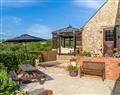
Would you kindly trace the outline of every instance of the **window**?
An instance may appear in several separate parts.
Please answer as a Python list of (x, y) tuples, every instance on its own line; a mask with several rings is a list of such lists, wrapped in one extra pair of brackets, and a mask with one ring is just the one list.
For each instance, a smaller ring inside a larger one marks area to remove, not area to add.
[(106, 30), (105, 35), (105, 41), (113, 41), (114, 39), (113, 30)]

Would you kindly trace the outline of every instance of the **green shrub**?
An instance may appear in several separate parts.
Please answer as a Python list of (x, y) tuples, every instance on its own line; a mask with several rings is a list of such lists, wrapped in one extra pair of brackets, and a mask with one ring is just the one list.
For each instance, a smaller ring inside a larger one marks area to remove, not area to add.
[(69, 72), (77, 72), (78, 71), (77, 67), (70, 65), (69, 65), (67, 69)]
[(6, 71), (2, 69), (0, 69), (0, 95), (16, 95), (16, 91), (20, 90), (20, 89), (19, 85), (14, 82), (15, 81), (9, 80), (9, 79)]
[(29, 63), (27, 64), (30, 64), (34, 66), (35, 66), (35, 59), (37, 58), (36, 55), (32, 54), (29, 54)]
[(12, 52), (10, 53), (0, 53), (0, 63), (4, 63), (4, 66), (7, 68), (8, 72), (12, 70), (17, 70), (18, 69), (18, 65), (21, 64), (29, 64), (34, 65), (36, 57), (34, 54), (27, 54), (29, 55), (27, 60), (25, 57), (25, 56), (24, 52), (18, 52), (14, 53)]
[(115, 53), (111, 56), (115, 57), (120, 58), (120, 53)]
[(5, 67), (3, 63), (0, 63), (0, 70), (3, 69), (5, 69)]
[(28, 58), (26, 58), (25, 52), (25, 48), (23, 44), (24, 43), (0, 43), (0, 63), (4, 63), (5, 67), (9, 68), (8, 69), (8, 71), (17, 69), (19, 64), (26, 64), (26, 63), (34, 65), (36, 57), (34, 54), (29, 54), (29, 51), (48, 51), (52, 49), (52, 40), (49, 40), (45, 42), (29, 42), (26, 44), (28, 53)]
[(12, 70), (17, 69), (18, 65), (18, 62), (16, 56), (12, 53), (0, 53), (0, 63), (4, 63), (4, 65), (8, 70), (8, 71)]
[[(45, 42), (29, 42), (26, 44), (28, 52), (31, 51), (48, 51), (52, 49), (52, 40), (51, 39)], [(13, 52), (20, 51), (25, 51), (25, 47), (23, 43), (0, 43), (0, 53), (4, 53), (8, 52), (6, 53), (13, 51)]]
[(91, 52), (89, 52), (83, 51), (81, 54), (81, 56), (84, 56), (91, 57), (92, 53), (91, 55)]

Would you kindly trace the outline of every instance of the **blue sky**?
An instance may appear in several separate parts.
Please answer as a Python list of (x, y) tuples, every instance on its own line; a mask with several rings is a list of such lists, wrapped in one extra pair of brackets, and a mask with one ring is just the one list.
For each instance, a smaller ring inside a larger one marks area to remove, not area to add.
[(10, 38), (15, 37), (21, 34), (30, 34), (39, 37), (49, 39), (47, 38), (51, 38), (51, 32), (57, 29), (63, 28), (68, 26), (69, 24), (77, 28), (81, 28), (96, 11), (106, 0), (1, 0), (1, 5), (0, 12), (1, 10), (0, 29), (1, 29), (0, 36), (3, 38)]

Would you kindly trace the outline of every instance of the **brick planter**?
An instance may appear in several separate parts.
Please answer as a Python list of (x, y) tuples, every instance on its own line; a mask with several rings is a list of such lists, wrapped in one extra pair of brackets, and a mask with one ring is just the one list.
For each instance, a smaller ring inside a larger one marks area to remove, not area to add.
[[(111, 80), (117, 80), (119, 76), (120, 72), (120, 66), (117, 65), (120, 63), (120, 58), (112, 58), (98, 57), (83, 57), (79, 56), (78, 58), (77, 67), (79, 68), (81, 65), (82, 67), (83, 61), (91, 61), (95, 62), (93, 61), (98, 62), (105, 62), (105, 75), (106, 79)], [(80, 75), (80, 72), (78, 72), (79, 74), (77, 75)]]

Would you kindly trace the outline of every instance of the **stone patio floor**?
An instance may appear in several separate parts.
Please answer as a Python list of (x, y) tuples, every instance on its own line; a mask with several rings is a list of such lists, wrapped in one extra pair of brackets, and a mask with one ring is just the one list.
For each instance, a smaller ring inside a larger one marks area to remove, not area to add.
[(41, 68), (43, 69), (40, 69), (45, 73), (51, 77), (49, 81), (48, 79), (43, 85), (41, 85), (37, 82), (35, 82), (27, 84), (23, 84), (21, 87), (22, 90), (27, 91), (28, 91), (29, 95), (37, 95), (37, 94), (45, 89), (48, 89), (53, 90), (54, 95), (111, 95), (111, 93), (113, 89), (115, 82), (115, 81), (110, 80), (106, 80), (103, 82), (101, 78), (97, 78), (90, 76), (86, 76), (81, 78), (77, 77), (73, 77), (75, 78), (69, 76), (68, 73), (68, 72), (61, 68), (56, 68), (50, 67), (46, 69)]

